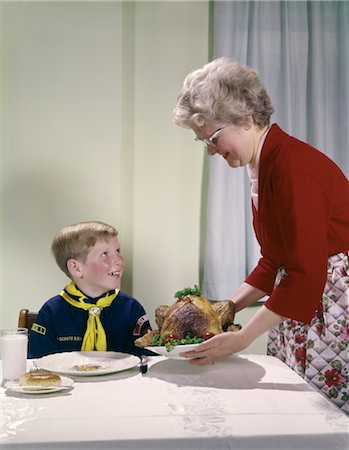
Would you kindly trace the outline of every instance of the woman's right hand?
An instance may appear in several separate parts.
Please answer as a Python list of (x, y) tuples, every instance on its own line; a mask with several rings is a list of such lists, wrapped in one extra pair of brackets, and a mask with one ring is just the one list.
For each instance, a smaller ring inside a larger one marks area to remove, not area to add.
[(218, 361), (228, 356), (243, 350), (243, 349), (247, 348), (250, 343), (248, 342), (244, 334), (241, 330), (237, 332), (225, 332), (218, 334), (202, 343), (192, 351), (182, 353), (179, 355), (189, 359), (189, 362), (195, 365), (204, 365)]

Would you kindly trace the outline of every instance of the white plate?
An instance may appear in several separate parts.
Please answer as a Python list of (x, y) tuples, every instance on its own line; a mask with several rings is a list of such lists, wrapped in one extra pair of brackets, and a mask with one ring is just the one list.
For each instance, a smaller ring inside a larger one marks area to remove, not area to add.
[(37, 386), (33, 387), (20, 385), (19, 382), (13, 381), (9, 381), (5, 384), (5, 388), (11, 392), (29, 394), (44, 394), (62, 391), (68, 389), (72, 389), (74, 382), (72, 379), (65, 377), (61, 377), (62, 382), (62, 386)]
[(102, 352), (95, 351), (91, 352), (66, 352), (49, 355), (35, 360), (35, 363), (38, 368), (49, 370), (57, 373), (75, 376), (91, 376), (108, 374), (129, 369), (136, 366), (140, 361), (138, 357), (129, 354), (118, 352)]
[(185, 345), (178, 345), (176, 346), (171, 350), (169, 352), (165, 346), (152, 346), (146, 347), (147, 349), (159, 354), (160, 355), (165, 356), (172, 359), (184, 360), (189, 359), (179, 355), (180, 353), (193, 350), (200, 344), (189, 344)]

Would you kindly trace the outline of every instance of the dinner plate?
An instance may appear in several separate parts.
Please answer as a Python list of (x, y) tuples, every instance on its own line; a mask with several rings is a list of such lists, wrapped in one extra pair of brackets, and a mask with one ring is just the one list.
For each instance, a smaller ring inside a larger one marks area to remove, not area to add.
[(53, 354), (35, 360), (35, 365), (39, 368), (53, 371), (57, 373), (74, 376), (91, 376), (108, 374), (126, 370), (134, 367), (139, 364), (139, 358), (133, 355), (119, 352), (104, 352), (95, 351), (91, 352), (68, 352)]
[(5, 384), (5, 388), (11, 392), (29, 394), (44, 394), (57, 392), (73, 388), (74, 381), (72, 379), (62, 376), (61, 378), (62, 382), (62, 386), (22, 386), (19, 382), (15, 381), (9, 381)]
[(159, 354), (168, 358), (182, 360), (184, 360), (189, 359), (179, 355), (180, 353), (193, 350), (200, 344), (188, 344), (184, 345), (178, 345), (174, 347), (169, 351), (167, 350), (166, 346), (150, 346), (146, 347), (147, 349)]

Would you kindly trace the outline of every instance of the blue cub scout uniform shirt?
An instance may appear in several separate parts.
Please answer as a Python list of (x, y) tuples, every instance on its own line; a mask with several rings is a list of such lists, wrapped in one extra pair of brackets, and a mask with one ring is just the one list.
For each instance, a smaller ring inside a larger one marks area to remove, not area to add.
[[(84, 335), (87, 327), (88, 311), (72, 306), (59, 295), (57, 295), (46, 302), (40, 310), (35, 323), (29, 334), (28, 358), (37, 358), (54, 353), (80, 351)], [(107, 351), (122, 352), (137, 355), (155, 355), (153, 353), (135, 346), (133, 341), (143, 335), (151, 328), (147, 314), (141, 304), (135, 299), (120, 291), (110, 306), (103, 309), (100, 316), (107, 338)], [(85, 300), (85, 302), (97, 303), (98, 298)]]

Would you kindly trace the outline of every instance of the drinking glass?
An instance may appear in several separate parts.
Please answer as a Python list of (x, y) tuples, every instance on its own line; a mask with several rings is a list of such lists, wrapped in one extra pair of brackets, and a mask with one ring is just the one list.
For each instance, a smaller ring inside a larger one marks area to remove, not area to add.
[(0, 333), (0, 352), (2, 363), (2, 377), (4, 381), (12, 380), (16, 380), (20, 378), (20, 376), (26, 372), (27, 353), (28, 341), (28, 330), (25, 328), (16, 328), (12, 329), (3, 329)]

